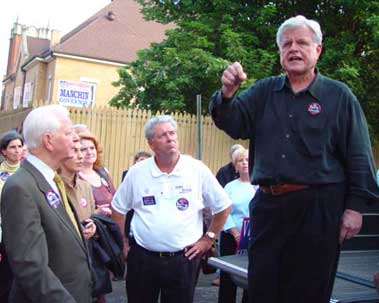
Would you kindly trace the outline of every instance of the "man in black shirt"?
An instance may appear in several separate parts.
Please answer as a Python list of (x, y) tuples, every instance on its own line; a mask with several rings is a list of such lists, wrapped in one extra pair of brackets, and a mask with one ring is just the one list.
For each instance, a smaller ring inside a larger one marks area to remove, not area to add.
[(216, 125), (235, 139), (250, 139), (249, 160), (252, 183), (261, 185), (250, 206), (251, 225), (251, 243), (249, 251), (249, 301), (256, 303), (286, 302), (329, 303), (337, 266), (340, 246), (344, 240), (351, 238), (359, 232), (362, 224), (362, 215), (356, 210), (361, 202), (368, 203), (379, 200), (379, 188), (375, 181), (375, 169), (365, 117), (356, 98), (345, 84), (322, 76), (315, 67), (322, 50), (322, 34), (319, 24), (302, 16), (287, 19), (279, 28), (276, 41), (280, 51), (280, 62), (285, 73), (281, 76), (268, 78), (258, 81), (251, 87), (235, 97), (241, 82), (247, 79), (242, 67), (237, 61), (229, 66), (222, 75), (222, 88), (212, 96), (210, 111)]

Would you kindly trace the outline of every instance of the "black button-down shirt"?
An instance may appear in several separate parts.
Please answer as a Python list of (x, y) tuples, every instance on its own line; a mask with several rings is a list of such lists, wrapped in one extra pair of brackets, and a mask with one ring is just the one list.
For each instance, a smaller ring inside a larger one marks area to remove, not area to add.
[(375, 168), (366, 121), (359, 103), (348, 87), (342, 83), (323, 76), (318, 73), (315, 79), (309, 87), (301, 92), (295, 93), (291, 89), (286, 76), (271, 77), (258, 81), (251, 87), (229, 101), (222, 98), (221, 91), (216, 92), (211, 98), (210, 111), (216, 126), (222, 129), (234, 139), (250, 139), (249, 160), (252, 184), (269, 185), (284, 183), (307, 184), (325, 184), (347, 182), (347, 207), (354, 209), (353, 203), (358, 199), (366, 201), (379, 200), (379, 188), (375, 179)]

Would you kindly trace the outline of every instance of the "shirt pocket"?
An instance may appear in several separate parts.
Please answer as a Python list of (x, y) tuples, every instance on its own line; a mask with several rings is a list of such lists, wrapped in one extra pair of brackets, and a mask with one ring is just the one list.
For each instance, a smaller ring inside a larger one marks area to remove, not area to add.
[(297, 151), (302, 154), (306, 156), (313, 158), (317, 158), (322, 156), (326, 147), (327, 143), (328, 134), (327, 125), (327, 116), (326, 112), (322, 112), (317, 115), (312, 115), (308, 113), (301, 115), (294, 115), (292, 119), (290, 119), (290, 127), (294, 134), (294, 145)]

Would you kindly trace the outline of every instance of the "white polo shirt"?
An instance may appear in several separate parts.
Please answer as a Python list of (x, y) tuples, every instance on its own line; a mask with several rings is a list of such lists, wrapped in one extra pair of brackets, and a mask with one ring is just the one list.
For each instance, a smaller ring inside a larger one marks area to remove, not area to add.
[(195, 243), (203, 235), (203, 222), (202, 209), (209, 206), (213, 214), (217, 214), (231, 205), (230, 199), (210, 170), (202, 162), (187, 155), (180, 155), (179, 161), (172, 172), (168, 174), (160, 171), (155, 162), (154, 157), (149, 158), (134, 165), (129, 171), (113, 198), (112, 207), (119, 213), (126, 214), (130, 209), (134, 209), (134, 214), (131, 224), (134, 238), (139, 245), (151, 251), (163, 251), (172, 252), (184, 249), (188, 245)]

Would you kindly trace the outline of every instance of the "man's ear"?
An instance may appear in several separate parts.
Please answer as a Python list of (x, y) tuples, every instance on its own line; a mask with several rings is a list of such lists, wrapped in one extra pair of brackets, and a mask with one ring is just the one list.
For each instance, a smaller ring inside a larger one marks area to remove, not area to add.
[(322, 44), (318, 44), (316, 48), (317, 48), (318, 58), (319, 58), (321, 54), (323, 49)]
[(152, 139), (148, 139), (147, 142), (150, 148), (152, 147)]
[(52, 152), (54, 150), (53, 139), (53, 134), (52, 134), (48, 132), (42, 135), (42, 146), (48, 150), (48, 151)]

